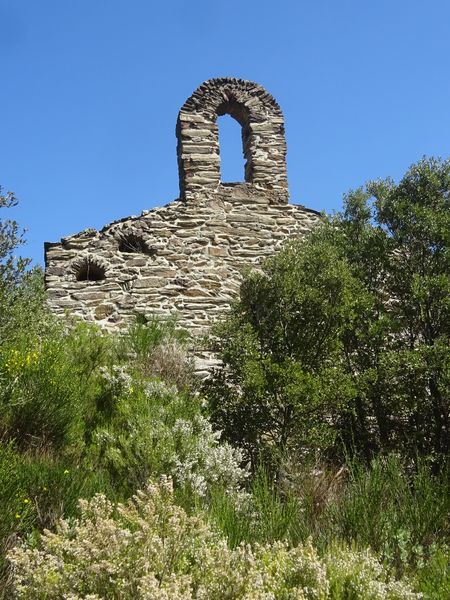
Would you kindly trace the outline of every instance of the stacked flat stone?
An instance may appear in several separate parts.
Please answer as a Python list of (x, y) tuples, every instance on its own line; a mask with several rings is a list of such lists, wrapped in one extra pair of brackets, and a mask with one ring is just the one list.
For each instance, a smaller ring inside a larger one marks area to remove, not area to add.
[[(203, 334), (215, 320), (227, 310), (238, 292), (243, 272), (247, 267), (258, 267), (263, 259), (272, 255), (287, 240), (307, 234), (321, 218), (317, 212), (298, 205), (288, 204), (283, 116), (276, 101), (259, 85), (236, 79), (217, 79), (204, 82), (182, 107), (177, 126), (181, 197), (174, 202), (144, 212), (138, 217), (129, 217), (105, 226), (101, 231), (90, 229), (45, 245), (46, 279), (50, 306), (55, 313), (62, 314), (66, 311), (110, 329), (124, 327), (135, 314), (165, 317), (176, 314), (181, 324), (194, 334)], [(233, 184), (221, 184), (216, 117), (221, 113), (229, 113), (242, 124), (247, 182)]]
[(221, 183), (219, 141), (217, 119), (220, 115), (229, 114), (239, 122), (242, 128), (243, 153), (246, 160), (245, 171), (245, 181), (263, 191), (268, 190), (278, 192), (272, 197), (273, 201), (288, 203), (288, 191), (286, 167), (286, 147), (283, 115), (277, 102), (263, 87), (252, 82), (231, 78), (221, 78), (207, 81), (200, 86), (185, 103), (179, 113), (177, 125), (179, 172), (181, 197), (188, 199), (196, 195), (217, 190)]

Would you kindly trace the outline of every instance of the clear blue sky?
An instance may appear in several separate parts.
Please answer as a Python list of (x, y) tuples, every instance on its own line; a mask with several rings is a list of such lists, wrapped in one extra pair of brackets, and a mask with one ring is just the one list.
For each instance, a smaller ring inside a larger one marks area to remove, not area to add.
[[(424, 155), (450, 156), (450, 2), (446, 0), (228, 0), (224, 3), (211, 0), (0, 0), (0, 184), (17, 193), (21, 205), (11, 213), (26, 228), (29, 242), (23, 253), (42, 263), (42, 244), (89, 227), (100, 227), (113, 220), (171, 201), (178, 196), (175, 127), (179, 107), (201, 82), (212, 77), (235, 76), (255, 81), (266, 87), (279, 102), (285, 114), (288, 149), (288, 172), (292, 201), (320, 210), (340, 209), (343, 193), (371, 178), (390, 176), (398, 179), (409, 165)], [(243, 168), (238, 126), (225, 117), (221, 129), (225, 180), (241, 180)]]

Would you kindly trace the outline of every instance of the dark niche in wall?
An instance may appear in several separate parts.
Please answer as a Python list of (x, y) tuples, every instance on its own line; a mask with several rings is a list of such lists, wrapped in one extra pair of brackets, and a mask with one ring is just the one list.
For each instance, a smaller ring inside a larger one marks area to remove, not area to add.
[(118, 248), (120, 252), (129, 253), (138, 253), (145, 254), (151, 256), (155, 256), (157, 251), (153, 248), (149, 247), (143, 238), (135, 234), (128, 234), (121, 237), (119, 241), (119, 246)]
[(84, 259), (74, 267), (76, 281), (100, 281), (106, 279), (105, 269), (100, 265), (93, 261), (88, 259)]

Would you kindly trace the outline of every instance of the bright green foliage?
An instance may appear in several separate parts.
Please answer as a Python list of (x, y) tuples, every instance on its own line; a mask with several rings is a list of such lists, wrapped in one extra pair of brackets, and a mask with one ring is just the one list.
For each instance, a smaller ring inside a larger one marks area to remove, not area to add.
[(69, 336), (62, 327), (54, 328), (51, 335), (34, 339), (13, 339), (12, 343), (4, 342), (0, 348), (0, 376), (2, 383), (0, 395), (0, 426), (3, 436), (13, 440), (21, 447), (49, 447), (60, 448), (83, 439), (84, 425), (90, 414), (95, 410), (96, 396), (99, 392), (95, 370), (101, 365), (107, 340), (97, 332), (83, 325), (79, 325)]
[(184, 600), (194, 599), (213, 600), (261, 600), (275, 598), (282, 600), (342, 600), (346, 599), (401, 600), (419, 598), (406, 583), (393, 580), (380, 562), (368, 551), (363, 553), (338, 547), (322, 560), (310, 542), (290, 549), (283, 543), (250, 546), (242, 545), (230, 550), (225, 539), (208, 526), (201, 516), (190, 516), (174, 503), (171, 482), (164, 478), (159, 485), (150, 484), (125, 505), (113, 506), (102, 494), (80, 504), (81, 516), (76, 522), (60, 521), (56, 533), (47, 532), (41, 537), (41, 549), (17, 547), (9, 554), (13, 567), (14, 588), (18, 598), (33, 600), (59, 598), (121, 599)]
[(206, 387), (217, 425), (231, 438), (247, 449), (254, 464), (263, 457), (266, 462), (279, 461), (285, 453), (298, 453), (332, 444), (335, 436), (334, 423), (353, 395), (352, 381), (339, 361), (339, 333), (352, 318), (363, 291), (347, 265), (330, 245), (320, 240), (315, 243), (294, 243), (265, 265), (264, 272), (251, 274), (242, 285), (240, 302), (224, 326), (218, 330), (220, 352), (225, 366)]
[(448, 454), (450, 435), (449, 411), (450, 389), (450, 161), (423, 160), (410, 169), (398, 186), (391, 181), (375, 182), (346, 195), (344, 212), (326, 221), (305, 242), (294, 242), (264, 264), (262, 272), (250, 274), (244, 282), (238, 303), (225, 323), (216, 332), (216, 346), (224, 363), (206, 387), (215, 421), (229, 439), (242, 445), (253, 462), (264, 460), (267, 465), (279, 465), (287, 453), (301, 459), (315, 451), (336, 453), (339, 445), (360, 453), (368, 460), (377, 453), (394, 451), (413, 458), (418, 454), (438, 458)]

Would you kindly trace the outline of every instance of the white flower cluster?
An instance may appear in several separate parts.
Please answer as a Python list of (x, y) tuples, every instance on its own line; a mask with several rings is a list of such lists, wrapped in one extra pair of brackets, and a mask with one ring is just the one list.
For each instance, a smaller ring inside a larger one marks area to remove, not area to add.
[(200, 517), (190, 516), (174, 504), (171, 480), (163, 479), (159, 485), (149, 484), (145, 492), (139, 492), (127, 504), (114, 506), (102, 495), (80, 502), (81, 519), (72, 522), (61, 520), (55, 533), (46, 531), (42, 536), (40, 550), (19, 545), (9, 553), (15, 597), (24, 600), (48, 599), (95, 600), (118, 598), (125, 600), (318, 600), (351, 598), (365, 600), (415, 600), (419, 598), (407, 584), (390, 580), (382, 565), (369, 554), (340, 549), (337, 556), (331, 555), (322, 560), (310, 543), (290, 549), (284, 543), (250, 546), (246, 544), (230, 550), (224, 538), (215, 532)]
[[(93, 450), (108, 468), (128, 481), (134, 481), (137, 488), (150, 476), (156, 477), (163, 473), (168, 473), (176, 483), (205, 498), (212, 486), (218, 485), (242, 504), (245, 494), (242, 489), (249, 471), (243, 466), (243, 456), (240, 450), (234, 449), (228, 444), (220, 441), (220, 432), (213, 431), (210, 421), (200, 414), (198, 399), (187, 398), (174, 387), (158, 380), (153, 380), (146, 383), (144, 395), (138, 394), (134, 397), (121, 396), (115, 407), (122, 426), (118, 429), (104, 424), (94, 432), (95, 445)], [(105, 371), (116, 390), (128, 381), (126, 373), (119, 370)]]
[(126, 371), (125, 367), (118, 365), (114, 365), (109, 368), (104, 366), (99, 369), (102, 378), (114, 394), (117, 395), (122, 392), (129, 393), (132, 391), (132, 378)]
[(243, 462), (243, 455), (241, 451), (232, 447), (226, 442), (220, 443), (221, 432), (213, 430), (210, 422), (203, 416), (197, 415), (190, 421), (182, 419), (177, 419), (173, 428), (173, 434), (176, 440), (172, 474), (174, 478), (181, 484), (188, 484), (199, 496), (204, 496), (211, 485), (220, 484), (224, 486), (228, 492), (237, 492), (248, 475), (248, 470), (241, 466)]
[(162, 399), (172, 397), (177, 395), (178, 391), (175, 385), (168, 385), (162, 380), (154, 379), (156, 380), (150, 380), (146, 385), (146, 395), (150, 397), (155, 396)]
[(379, 600), (386, 598), (401, 598), (405, 600), (409, 600), (423, 597), (419, 594), (415, 594), (400, 581), (385, 579), (385, 568), (369, 551), (351, 552), (339, 548), (334, 551), (332, 557), (327, 558), (327, 568), (334, 581), (335, 589), (345, 589), (348, 597), (355, 598)]

